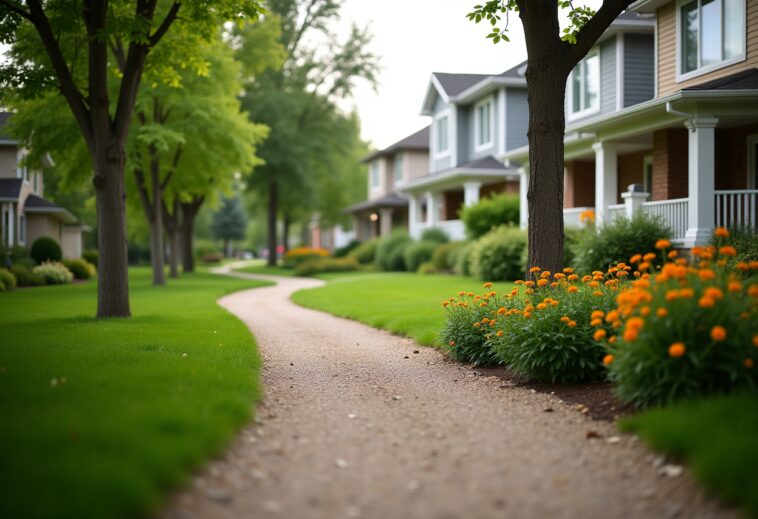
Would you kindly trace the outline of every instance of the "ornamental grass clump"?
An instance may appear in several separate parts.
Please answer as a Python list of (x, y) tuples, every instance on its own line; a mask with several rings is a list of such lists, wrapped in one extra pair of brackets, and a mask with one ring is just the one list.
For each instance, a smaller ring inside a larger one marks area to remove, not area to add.
[[(638, 267), (638, 278), (618, 295), (615, 308), (595, 328), (596, 339), (611, 351), (606, 360), (610, 376), (620, 400), (641, 407), (669, 403), (676, 400), (715, 393), (754, 389), (758, 386), (758, 302), (758, 262), (747, 263), (730, 261), (738, 253), (734, 247), (722, 243), (730, 236), (726, 229), (720, 228), (715, 231), (716, 245), (692, 248), (692, 262), (679, 257), (668, 240), (661, 240), (655, 245), (659, 252), (633, 256), (630, 262)], [(652, 271), (651, 266), (654, 256), (664, 262), (660, 269)], [(610, 325), (616, 333), (601, 333)]]
[(494, 327), (495, 333), (490, 339), (490, 343), (499, 360), (517, 374), (529, 381), (557, 383), (568, 383), (598, 381), (606, 378), (602, 362), (607, 352), (604, 345), (593, 339), (590, 324), (592, 316), (604, 313), (614, 305), (615, 296), (623, 285), (629, 269), (621, 263), (605, 272), (598, 272), (580, 278), (570, 267), (558, 273), (553, 273), (533, 267), (530, 272), (532, 279), (516, 282), (525, 288), (522, 295), (519, 288), (514, 289), (509, 296), (520, 301), (513, 309), (498, 312)]
[(41, 278), (45, 284), (50, 285), (65, 284), (69, 283), (74, 279), (73, 275), (61, 262), (45, 262), (33, 269), (33, 273)]

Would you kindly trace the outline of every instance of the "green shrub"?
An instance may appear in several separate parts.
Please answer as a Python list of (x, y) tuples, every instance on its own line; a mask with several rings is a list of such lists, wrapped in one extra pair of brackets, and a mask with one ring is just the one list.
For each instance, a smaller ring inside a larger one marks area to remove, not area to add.
[(33, 273), (32, 269), (23, 265), (12, 265), (11, 271), (16, 278), (18, 286), (26, 287), (27, 286), (37, 286), (46, 284), (40, 276)]
[(622, 262), (628, 262), (633, 255), (654, 249), (657, 239), (671, 239), (671, 231), (661, 219), (652, 217), (639, 212), (633, 219), (618, 217), (596, 230), (591, 226), (577, 233), (572, 246), (573, 260), (572, 265), (578, 272), (587, 273), (594, 271), (604, 271), (610, 266)]
[(432, 256), (432, 263), (438, 272), (449, 272), (453, 270), (454, 266), (454, 261), (452, 261), (454, 252), (462, 246), (463, 242), (455, 241), (441, 244), (436, 248)]
[(513, 280), (522, 277), (525, 271), (524, 254), (527, 244), (527, 237), (525, 232), (514, 226), (503, 226), (488, 233), (477, 240), (472, 251), (470, 260), (472, 274), (485, 281)]
[(450, 239), (448, 235), (444, 230), (437, 228), (430, 228), (423, 231), (420, 238), (420, 241), (433, 242), (440, 244), (447, 243)]
[(62, 258), (62, 251), (60, 245), (52, 238), (46, 236), (42, 236), (34, 241), (30, 250), (30, 256), (37, 264), (41, 264), (47, 261), (60, 262)]
[(737, 226), (728, 228), (729, 236), (718, 241), (720, 245), (728, 245), (733, 247), (738, 251), (733, 261), (744, 262), (758, 261), (758, 235), (755, 230), (747, 226)]
[(519, 207), (519, 196), (515, 194), (501, 194), (480, 200), (475, 204), (464, 208), (461, 212), (460, 216), (464, 223), (468, 238), (476, 239), (488, 233), (494, 228), (504, 225), (512, 224), (515, 225), (519, 223), (520, 214)]
[(360, 269), (360, 265), (353, 257), (334, 258), (328, 257), (320, 258), (316, 258), (305, 261), (298, 265), (295, 269), (295, 274), (299, 276), (311, 276), (320, 273), (354, 271)]
[(97, 269), (99, 265), (99, 254), (98, 250), (94, 249), (83, 251), (82, 255), (82, 259), (83, 259), (92, 265)]
[(567, 227), (564, 230), (563, 264), (565, 266), (570, 266), (573, 264), (578, 244), (578, 242), (586, 230), (585, 228)]
[(405, 248), (404, 255), (404, 262), (406, 270), (410, 272), (416, 272), (422, 263), (429, 262), (432, 258), (433, 255), (439, 244), (438, 242), (430, 241), (418, 241), (410, 244)]
[(33, 272), (42, 278), (46, 284), (51, 285), (70, 283), (73, 279), (73, 275), (61, 262), (45, 262), (34, 268)]
[(333, 256), (337, 258), (345, 257), (356, 248), (361, 245), (361, 241), (353, 239), (346, 245), (342, 247), (338, 248), (333, 251)]
[(16, 289), (17, 284), (17, 280), (15, 276), (11, 271), (1, 268), (0, 269), (0, 281), (3, 285), (3, 291), (12, 291)]
[(386, 271), (402, 271), (406, 270), (405, 261), (405, 251), (408, 246), (413, 243), (410, 237), (406, 232), (397, 230), (385, 238), (382, 238), (378, 245), (376, 253), (376, 261), (381, 270)]
[(13, 264), (20, 263), (34, 263), (29, 256), (29, 252), (24, 246), (16, 245), (10, 248), (4, 246), (0, 246), (0, 268), (7, 264), (8, 256)]
[(367, 265), (375, 262), (377, 249), (380, 241), (379, 237), (369, 240), (362, 243), (350, 252), (350, 256), (354, 257), (360, 264)]
[(449, 255), (448, 264), (452, 266), (453, 272), (458, 275), (467, 276), (471, 274), (471, 255), (476, 242), (472, 241), (465, 241), (460, 243), (460, 246), (452, 250)]
[(304, 262), (314, 259), (329, 257), (329, 253), (326, 249), (310, 247), (298, 247), (296, 248), (290, 249), (284, 254), (283, 261), (283, 266), (286, 268), (293, 268)]
[(97, 275), (97, 271), (93, 265), (82, 259), (77, 259), (75, 260), (64, 260), (63, 263), (66, 268), (72, 273), (75, 279), (86, 280)]
[(426, 275), (438, 273), (433, 263), (431, 262), (424, 262), (418, 267), (417, 272), (419, 274)]

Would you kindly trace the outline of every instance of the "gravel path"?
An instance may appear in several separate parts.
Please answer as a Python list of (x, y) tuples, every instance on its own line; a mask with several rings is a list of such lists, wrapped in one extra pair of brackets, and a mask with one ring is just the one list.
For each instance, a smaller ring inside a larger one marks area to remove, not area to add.
[[(167, 518), (414, 518), (663, 517), (730, 517), (734, 514), (704, 497), (686, 473), (678, 476), (664, 475), (654, 456), (633, 437), (619, 434), (613, 424), (591, 420), (554, 396), (506, 386), (497, 377), (477, 376), (476, 371), (447, 360), (440, 352), (361, 324), (297, 306), (288, 299), (295, 290), (321, 285), (317, 280), (277, 278), (278, 286), (238, 292), (223, 298), (218, 302), (245, 322), (255, 335), (266, 363), (262, 374), (267, 394), (255, 422), (245, 429), (227, 452), (204, 469), (187, 488), (173, 497), (162, 515)], [(587, 431), (596, 431), (602, 438), (587, 439)]]

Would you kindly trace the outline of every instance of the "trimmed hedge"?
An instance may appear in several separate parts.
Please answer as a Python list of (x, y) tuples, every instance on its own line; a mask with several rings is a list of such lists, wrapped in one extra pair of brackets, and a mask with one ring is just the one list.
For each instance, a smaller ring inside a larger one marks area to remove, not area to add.
[(57, 241), (52, 238), (46, 236), (42, 236), (34, 241), (30, 250), (30, 256), (38, 265), (48, 261), (60, 262), (62, 258), (62, 250)]
[(348, 256), (349, 257), (336, 258), (328, 257), (311, 259), (302, 263), (295, 268), (295, 274), (298, 276), (310, 276), (321, 273), (336, 272), (345, 272), (358, 270), (360, 265), (355, 258)]
[(63, 263), (68, 270), (74, 275), (74, 279), (85, 280), (89, 279), (92, 277), (96, 276), (97, 272), (93, 265), (82, 259), (78, 259), (76, 260), (64, 260)]
[(16, 277), (17, 285), (23, 287), (44, 285), (45, 281), (38, 274), (33, 273), (32, 269), (24, 265), (12, 265), (11, 270), (12, 274)]
[(405, 269), (411, 272), (416, 272), (422, 264), (430, 261), (435, 251), (440, 245), (437, 241), (419, 241), (408, 245), (405, 249), (404, 254)]
[(99, 265), (99, 252), (95, 249), (91, 249), (83, 252), (82, 255), (82, 259), (83, 259), (94, 266), (97, 269)]
[(5, 291), (12, 291), (16, 289), (17, 283), (16, 278), (13, 273), (5, 269), (0, 268), (0, 292)]
[(527, 246), (527, 236), (524, 231), (514, 226), (502, 226), (490, 232), (479, 239), (474, 246), (470, 258), (472, 273), (481, 280), (488, 281), (494, 281), (515, 280), (520, 278), (524, 275), (525, 269), (524, 252)]
[(481, 200), (475, 204), (464, 208), (461, 212), (460, 216), (464, 223), (468, 237), (474, 239), (478, 238), (488, 233), (494, 228), (504, 225), (513, 224), (518, 224), (520, 215), (519, 208), (519, 197), (515, 194), (499, 194)]
[(433, 242), (440, 244), (446, 243), (450, 241), (448, 234), (444, 230), (437, 228), (430, 228), (423, 231), (420, 238), (420, 241)]
[(376, 253), (376, 261), (379, 267), (385, 271), (402, 271), (406, 270), (405, 259), (405, 250), (413, 242), (409, 235), (404, 231), (399, 230), (386, 237), (381, 239), (378, 245)]
[(376, 258), (376, 254), (380, 240), (381, 239), (375, 238), (370, 240), (369, 240), (362, 243), (350, 252), (350, 256), (354, 257), (358, 262), (364, 265), (374, 263)]

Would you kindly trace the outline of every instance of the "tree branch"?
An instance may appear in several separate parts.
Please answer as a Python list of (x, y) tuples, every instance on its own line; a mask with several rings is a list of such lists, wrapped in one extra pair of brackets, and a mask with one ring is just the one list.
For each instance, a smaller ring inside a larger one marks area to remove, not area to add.
[(169, 10), (169, 11), (164, 19), (153, 35), (149, 37), (149, 46), (152, 47), (156, 45), (166, 33), (172, 24), (176, 20), (181, 4), (178, 2), (174, 2)]
[(567, 55), (568, 63), (571, 69), (583, 58), (595, 44), (600, 37), (610, 25), (634, 0), (604, 0), (603, 4), (596, 13), (580, 30), (577, 34), (575, 44), (565, 43), (568, 47)]
[(5, 6), (13, 12), (34, 23), (31, 13), (24, 10), (12, 3), (4, 0), (2, 0), (0, 3)]

